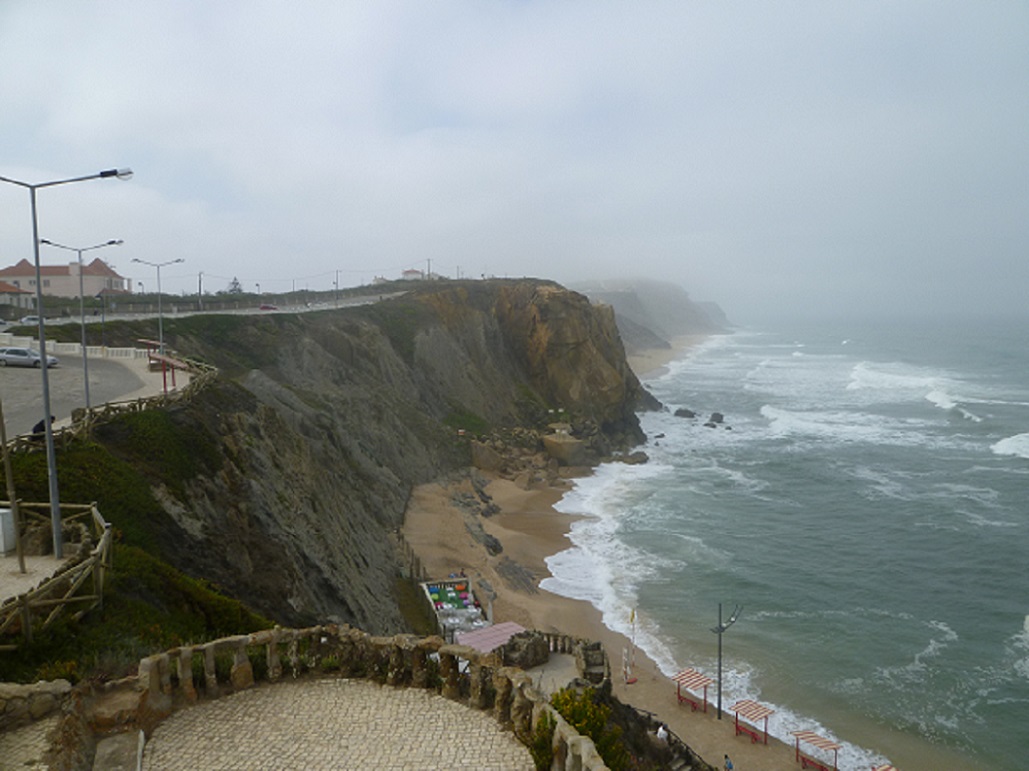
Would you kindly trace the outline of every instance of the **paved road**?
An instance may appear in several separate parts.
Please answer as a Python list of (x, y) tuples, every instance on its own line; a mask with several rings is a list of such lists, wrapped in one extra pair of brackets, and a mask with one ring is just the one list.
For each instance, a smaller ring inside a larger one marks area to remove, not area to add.
[[(12, 367), (0, 367), (0, 397), (2, 401), (8, 437), (28, 432), (44, 416), (42, 393), (42, 377), (39, 369)], [(128, 363), (113, 359), (90, 358), (88, 362), (91, 401), (94, 406), (122, 399), (147, 385), (144, 379), (145, 362)], [(52, 414), (56, 416), (59, 424), (70, 419), (72, 409), (85, 406), (83, 369), (81, 356), (60, 355), (60, 366), (48, 370)]]
[(143, 771), (337, 771), (341, 769), (375, 769), (379, 771), (424, 771), (437, 768), (452, 771), (531, 771), (534, 767), (529, 751), (490, 716), (423, 690), (382, 686), (363, 680), (325, 679), (264, 685), (175, 713), (156, 728), (145, 750)]

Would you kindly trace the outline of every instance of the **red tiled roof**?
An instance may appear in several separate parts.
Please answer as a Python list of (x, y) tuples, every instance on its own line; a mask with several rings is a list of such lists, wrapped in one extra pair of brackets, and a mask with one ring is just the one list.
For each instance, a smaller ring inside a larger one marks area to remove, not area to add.
[(25, 290), (1, 280), (0, 281), (0, 294), (32, 294), (27, 290)]
[(0, 269), (0, 277), (7, 276), (18, 276), (25, 275), (28, 273), (34, 273), (34, 266), (24, 258), (13, 266)]
[(83, 266), (83, 275), (91, 275), (112, 277), (121, 278), (121, 276), (108, 265), (105, 261), (100, 258), (95, 258), (92, 262)]
[[(96, 258), (91, 262), (83, 265), (83, 275), (99, 276), (117, 278), (124, 278), (100, 258)], [(16, 265), (0, 269), (0, 278), (7, 277), (35, 275), (35, 266), (26, 259), (22, 259)], [(71, 265), (40, 265), (40, 276), (67, 276), (71, 274)]]

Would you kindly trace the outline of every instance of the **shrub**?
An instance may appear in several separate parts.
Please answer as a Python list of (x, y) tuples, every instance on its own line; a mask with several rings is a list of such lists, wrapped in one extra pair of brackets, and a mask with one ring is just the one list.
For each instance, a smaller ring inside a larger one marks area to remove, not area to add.
[(552, 704), (565, 720), (581, 734), (590, 738), (607, 766), (613, 771), (621, 771), (629, 766), (630, 756), (621, 739), (621, 729), (611, 723), (611, 708), (597, 700), (595, 690), (591, 688), (580, 691), (570, 688), (565, 688), (552, 696)]
[(556, 721), (550, 713), (544, 711), (535, 726), (529, 741), (529, 749), (537, 771), (546, 771), (551, 768), (554, 756), (553, 749), (553, 738), (556, 727)]

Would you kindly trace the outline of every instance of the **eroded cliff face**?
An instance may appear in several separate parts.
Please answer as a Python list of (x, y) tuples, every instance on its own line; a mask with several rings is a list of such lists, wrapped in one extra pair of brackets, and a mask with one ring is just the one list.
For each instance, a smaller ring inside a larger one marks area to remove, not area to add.
[(182, 319), (167, 328), (166, 337), (176, 349), (208, 360), (223, 369), (224, 377), (189, 403), (171, 408), (173, 421), (216, 447), (217, 466), (182, 481), (154, 483), (168, 520), (165, 558), (188, 573), (206, 578), (283, 624), (331, 620), (351, 623), (377, 634), (404, 628), (392, 591), (397, 559), (394, 539), (412, 486), (469, 464), (469, 438), (456, 430), (467, 425), (470, 434), (493, 428), (546, 424), (555, 408), (564, 409), (576, 425), (591, 427), (597, 450), (623, 448), (642, 439), (634, 409), (654, 403), (628, 368), (610, 309), (592, 307), (586, 298), (547, 282), (521, 281), (447, 283), (418, 289), (401, 298), (356, 308), (250, 318), (217, 317)]

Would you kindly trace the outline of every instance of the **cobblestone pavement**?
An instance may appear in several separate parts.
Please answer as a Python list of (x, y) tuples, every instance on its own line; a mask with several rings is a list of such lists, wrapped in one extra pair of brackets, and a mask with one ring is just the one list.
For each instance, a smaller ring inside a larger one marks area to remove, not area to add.
[(531, 771), (534, 767), (529, 751), (508, 731), (504, 731), (491, 716), (423, 690), (382, 686), (362, 680), (326, 679), (260, 686), (177, 712), (157, 727), (145, 749), (143, 771), (247, 771), (330, 770), (423, 771), (442, 769), (449, 771)]
[(43, 756), (49, 747), (47, 739), (48, 733), (56, 726), (59, 717), (53, 716), (17, 729), (0, 733), (0, 768), (31, 770), (48, 768), (43, 761)]

